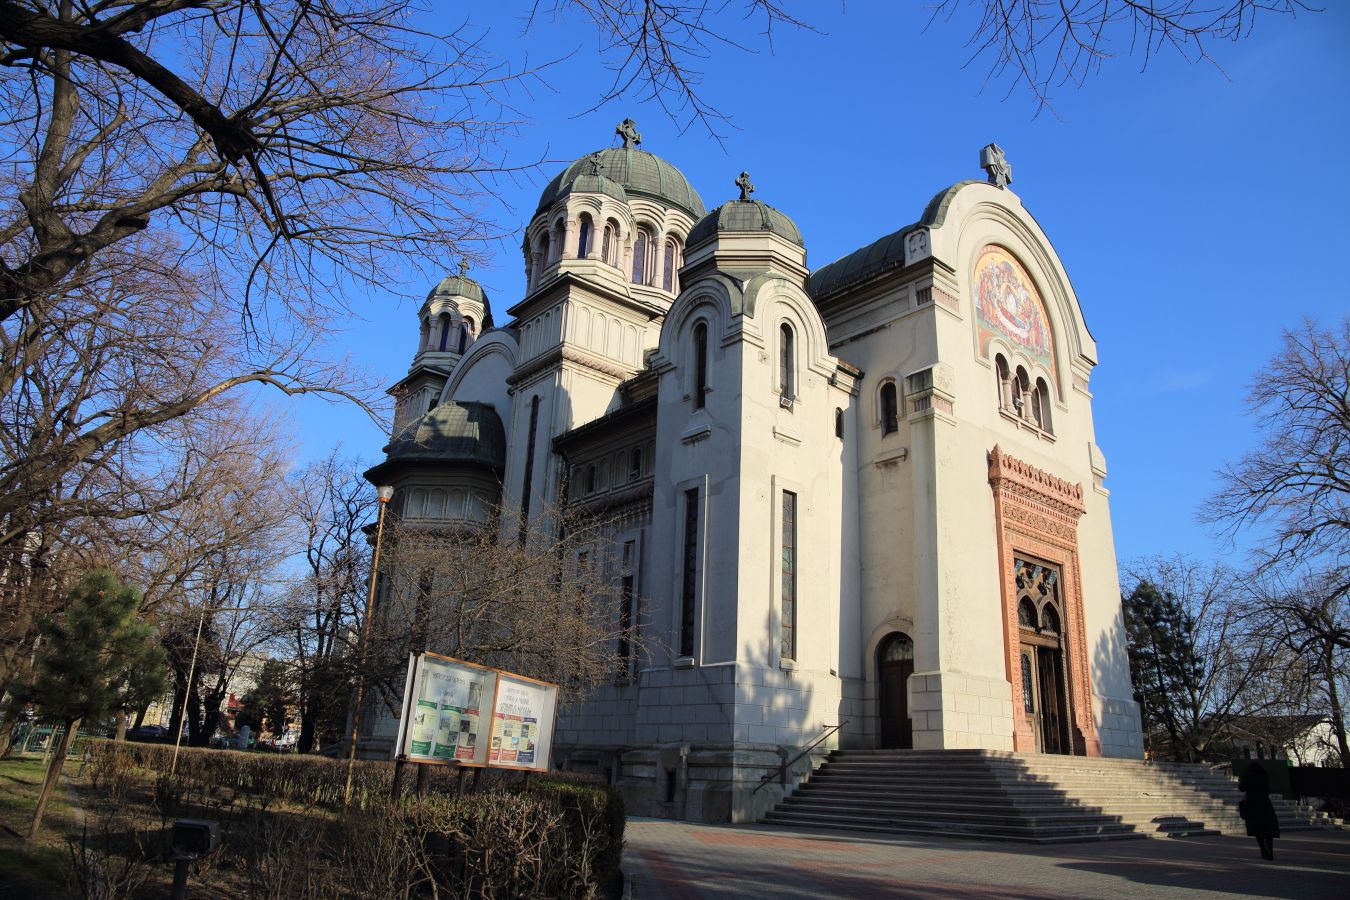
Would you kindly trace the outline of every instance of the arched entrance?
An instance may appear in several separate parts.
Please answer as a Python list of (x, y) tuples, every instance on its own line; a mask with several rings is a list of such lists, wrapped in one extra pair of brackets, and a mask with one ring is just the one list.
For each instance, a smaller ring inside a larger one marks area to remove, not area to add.
[(1021, 695), (1020, 706), (1034, 736), (1036, 751), (1044, 753), (1071, 754), (1073, 750), (1069, 732), (1068, 699), (1063, 632), (1063, 616), (1058, 595), (1059, 574), (1058, 569), (1018, 559), (1016, 581), (1018, 593), (1017, 607)]
[(882, 748), (909, 749), (913, 748), (913, 731), (907, 703), (907, 682), (914, 669), (912, 640), (904, 633), (891, 633), (879, 644), (877, 668), (878, 676)]

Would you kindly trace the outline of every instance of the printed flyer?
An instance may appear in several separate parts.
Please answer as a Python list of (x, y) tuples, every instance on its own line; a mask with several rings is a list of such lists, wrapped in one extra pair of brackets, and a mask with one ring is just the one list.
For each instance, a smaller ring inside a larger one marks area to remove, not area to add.
[(501, 673), (498, 682), (489, 761), (490, 765), (546, 771), (548, 768), (557, 692), (557, 686)]
[(411, 719), (405, 724), (403, 754), (408, 760), (416, 762), (459, 762), (465, 764), (485, 764), (488, 749), (481, 733), (483, 704), (492, 700), (498, 674), (493, 670), (431, 654), (421, 654), (412, 658), (413, 671), (409, 680), (412, 690), (411, 704), (405, 706)]

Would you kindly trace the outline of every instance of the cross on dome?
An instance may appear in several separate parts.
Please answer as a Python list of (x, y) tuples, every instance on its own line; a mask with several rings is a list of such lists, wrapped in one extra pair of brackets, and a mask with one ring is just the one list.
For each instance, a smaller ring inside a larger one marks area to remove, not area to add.
[(616, 134), (620, 136), (623, 140), (623, 147), (628, 148), (635, 146), (640, 146), (642, 142), (641, 134), (637, 130), (635, 122), (630, 118), (625, 118), (616, 128)]
[(751, 181), (747, 171), (743, 171), (734, 183), (740, 190), (739, 201), (746, 201), (750, 199), (749, 195), (757, 189)]

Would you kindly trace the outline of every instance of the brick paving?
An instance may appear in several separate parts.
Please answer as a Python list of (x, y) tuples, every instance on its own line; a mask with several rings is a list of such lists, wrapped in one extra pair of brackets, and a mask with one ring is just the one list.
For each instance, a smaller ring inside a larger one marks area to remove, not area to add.
[(1162, 898), (1271, 897), (1310, 900), (1350, 897), (1350, 831), (1297, 832), (1276, 841), (1276, 861), (1261, 861), (1254, 838), (1226, 837), (1139, 840), (1042, 846), (762, 826), (714, 826), (635, 818), (628, 821), (623, 868), (631, 878), (633, 900), (722, 900), (726, 898), (981, 898), (987, 900), (1022, 898)]

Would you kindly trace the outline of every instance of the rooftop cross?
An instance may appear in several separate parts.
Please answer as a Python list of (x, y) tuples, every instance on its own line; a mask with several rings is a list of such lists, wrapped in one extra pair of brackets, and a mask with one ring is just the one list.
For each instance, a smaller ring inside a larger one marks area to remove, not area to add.
[(637, 130), (635, 122), (630, 118), (625, 118), (616, 128), (616, 133), (623, 138), (625, 148), (636, 146), (640, 146), (642, 142), (641, 134)]
[(462, 257), (459, 263), (459, 275), (462, 277), (466, 276), (470, 266), (469, 260), (465, 257)]
[(1002, 149), (995, 143), (991, 143), (980, 150), (980, 164), (987, 172), (988, 182), (1000, 188), (1006, 188), (1012, 181), (1012, 169), (1006, 158)]
[(756, 190), (755, 185), (751, 182), (747, 170), (742, 172), (735, 182), (736, 186), (740, 189), (740, 195), (739, 200), (746, 201), (750, 199), (749, 195)]

